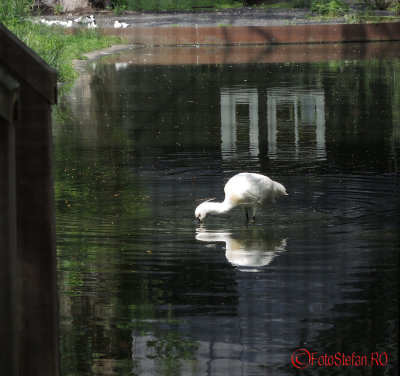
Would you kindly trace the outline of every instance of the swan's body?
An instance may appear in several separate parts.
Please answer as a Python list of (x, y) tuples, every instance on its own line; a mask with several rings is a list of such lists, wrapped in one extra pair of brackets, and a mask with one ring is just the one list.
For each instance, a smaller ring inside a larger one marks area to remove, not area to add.
[(124, 22), (120, 22), (117, 20), (115, 20), (114, 24), (114, 28), (126, 28), (130, 26), (129, 24)]
[(96, 21), (95, 20), (95, 19), (93, 15), (89, 15), (91, 16), (85, 16), (81, 22), (88, 24), (90, 24)]
[(239, 206), (243, 208), (247, 221), (249, 220), (249, 209), (253, 209), (253, 220), (255, 220), (255, 216), (258, 209), (262, 204), (275, 201), (278, 197), (287, 195), (285, 187), (281, 184), (272, 180), (266, 176), (254, 173), (239, 173), (231, 178), (226, 184), (224, 189), (225, 193), (225, 197), (224, 201), (220, 203), (207, 201), (199, 205), (195, 211), (195, 216), (199, 221), (203, 221), (207, 214), (222, 214), (228, 212), (234, 208)]
[(97, 23), (95, 20), (91, 22), (89, 24), (88, 22), (87, 28), (92, 29), (97, 28)]
[(69, 21), (59, 21), (59, 25), (63, 27), (72, 27), (72, 20), (67, 20)]

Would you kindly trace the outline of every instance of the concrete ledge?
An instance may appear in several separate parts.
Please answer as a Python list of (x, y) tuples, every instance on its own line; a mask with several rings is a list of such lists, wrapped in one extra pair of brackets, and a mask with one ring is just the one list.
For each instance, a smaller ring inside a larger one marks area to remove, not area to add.
[(235, 45), (258, 44), (282, 44), (360, 42), (375, 41), (393, 41), (400, 40), (400, 23), (379, 23), (375, 24), (336, 24), (328, 25), (324, 24), (283, 26), (242, 26), (220, 27), (189, 27), (153, 28), (149, 27), (120, 29), (106, 28), (100, 29), (101, 33), (108, 35), (116, 35), (122, 37), (128, 43), (139, 45), (151, 45), (155, 46), (166, 45)]

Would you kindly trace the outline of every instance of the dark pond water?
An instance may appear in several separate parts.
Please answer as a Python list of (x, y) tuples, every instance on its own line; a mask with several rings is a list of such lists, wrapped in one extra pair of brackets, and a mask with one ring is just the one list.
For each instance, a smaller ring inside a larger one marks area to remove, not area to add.
[[(399, 266), (400, 61), (392, 54), (397, 45), (385, 44), (388, 55), (381, 53), (379, 58), (359, 58), (359, 45), (350, 45), (355, 54), (341, 60), (306, 63), (265, 63), (263, 48), (251, 63), (181, 64), (178, 58), (168, 65), (162, 58), (159, 63), (143, 64), (146, 57), (155, 58), (162, 49), (138, 49), (92, 62), (70, 93), (63, 98), (55, 115), (56, 194), (62, 366), (62, 375), (311, 375), (396, 375), (398, 366)], [(222, 217), (209, 216), (201, 227), (194, 222), (194, 210), (202, 198), (223, 199), (223, 184), (234, 174), (241, 171), (260, 172), (283, 184), (290, 195), (260, 211), (256, 224), (246, 225), (240, 208)], [(306, 352), (301, 354), (298, 349), (311, 353), (312, 363), (301, 372), (296, 367), (309, 360)], [(169, 48), (161, 53), (176, 57), (185, 49)], [(142, 63), (134, 63), (140, 54)]]

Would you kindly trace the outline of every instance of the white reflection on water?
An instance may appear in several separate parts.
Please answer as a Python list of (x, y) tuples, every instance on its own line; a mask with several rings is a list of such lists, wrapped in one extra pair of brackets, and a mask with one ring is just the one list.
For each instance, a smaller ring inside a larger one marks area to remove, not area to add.
[[(272, 159), (280, 158), (284, 155), (285, 159), (294, 160), (301, 158), (326, 160), (325, 119), (325, 95), (322, 87), (275, 87), (267, 90), (267, 100), (261, 99), (257, 88), (240, 86), (222, 87), (220, 92), (221, 120), (221, 149), (223, 160), (229, 160), (234, 159), (243, 154), (252, 159), (259, 157), (259, 134), (265, 120), (259, 121), (259, 110), (266, 106), (267, 112), (268, 146), (268, 156)], [(247, 134), (247, 140), (240, 139), (243, 134)], [(280, 137), (279, 132), (280, 132), (288, 137)], [(291, 140), (290, 145), (287, 145), (287, 139)]]
[(300, 136), (299, 132), (301, 127), (310, 128), (315, 132), (315, 143), (312, 151), (318, 159), (326, 159), (325, 136), (325, 104), (324, 93), (321, 88), (279, 88), (268, 89), (267, 94), (268, 120), (268, 142), (269, 150), (268, 155), (271, 159), (275, 159), (279, 157), (279, 146), (277, 133), (280, 131), (280, 125), (283, 122), (279, 115), (279, 109), (283, 107), (293, 114), (293, 119), (290, 119), (293, 127), (294, 139), (294, 146), (293, 159), (298, 159), (300, 152)]
[(196, 239), (200, 241), (213, 243), (218, 242), (225, 242), (226, 250), (225, 255), (227, 259), (233, 266), (237, 266), (240, 271), (255, 272), (260, 271), (262, 267), (269, 265), (277, 256), (286, 250), (286, 239), (268, 236), (257, 232), (251, 233), (247, 232), (241, 235), (235, 235), (230, 232), (211, 232), (205, 231), (200, 228), (197, 232)]
[[(230, 156), (235, 156), (237, 151), (237, 133), (242, 126), (248, 129), (243, 130), (249, 134), (249, 153), (250, 157), (258, 157), (259, 151), (259, 134), (258, 129), (259, 125), (258, 116), (258, 92), (256, 88), (245, 88), (232, 90), (228, 88), (221, 88), (221, 148), (223, 159), (229, 159)], [(238, 105), (243, 105), (248, 106), (248, 116), (249, 120), (247, 125), (240, 122), (237, 116), (237, 109)]]

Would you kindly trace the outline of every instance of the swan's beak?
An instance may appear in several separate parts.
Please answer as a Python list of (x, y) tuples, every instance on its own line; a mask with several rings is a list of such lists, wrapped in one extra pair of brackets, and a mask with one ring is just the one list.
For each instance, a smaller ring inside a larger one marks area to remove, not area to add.
[(197, 223), (201, 223), (201, 221), (200, 216), (196, 218)]

